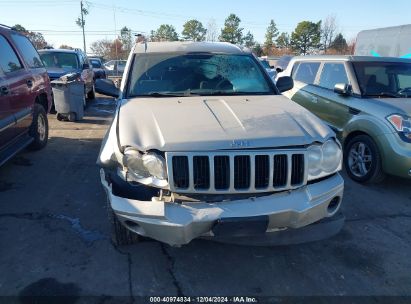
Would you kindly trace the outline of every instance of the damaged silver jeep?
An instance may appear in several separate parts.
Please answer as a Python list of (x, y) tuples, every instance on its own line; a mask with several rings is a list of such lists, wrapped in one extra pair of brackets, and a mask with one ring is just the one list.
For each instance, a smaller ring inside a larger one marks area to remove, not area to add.
[(334, 133), (316, 117), (280, 93), (294, 87), (290, 77), (280, 78), (275, 85), (255, 56), (246, 49), (226, 43), (195, 43), (191, 42), (149, 43), (142, 42), (135, 45), (129, 57), (119, 91), (107, 79), (96, 82), (96, 90), (102, 94), (119, 97), (114, 119), (103, 141), (98, 161), (101, 171), (101, 180), (107, 195), (112, 218), (114, 239), (117, 244), (128, 244), (147, 237), (175, 246), (186, 244), (199, 237), (218, 241), (256, 245), (292, 244), (322, 239), (337, 233), (343, 225), (344, 218), (339, 211), (343, 195), (344, 182), (338, 172), (341, 168), (342, 151)]

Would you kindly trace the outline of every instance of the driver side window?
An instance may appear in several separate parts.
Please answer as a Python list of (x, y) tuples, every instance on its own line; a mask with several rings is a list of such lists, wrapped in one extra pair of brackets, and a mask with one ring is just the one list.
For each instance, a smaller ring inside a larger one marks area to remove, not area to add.
[(348, 84), (349, 82), (345, 68), (343, 63), (325, 63), (322, 70), (320, 79), (319, 84), (319, 86), (328, 89), (333, 90), (336, 84), (341, 84), (339, 83)]

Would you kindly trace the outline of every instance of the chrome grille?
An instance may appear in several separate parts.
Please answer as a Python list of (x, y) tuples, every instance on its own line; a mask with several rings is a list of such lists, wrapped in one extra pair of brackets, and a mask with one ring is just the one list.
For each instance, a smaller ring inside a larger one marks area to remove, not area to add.
[(170, 190), (180, 193), (207, 193), (211, 194), (234, 193), (256, 193), (281, 191), (296, 188), (306, 184), (307, 180), (307, 162), (305, 161), (306, 153), (304, 150), (277, 150), (275, 151), (239, 151), (217, 152), (170, 152), (166, 153), (168, 176), (169, 178)]

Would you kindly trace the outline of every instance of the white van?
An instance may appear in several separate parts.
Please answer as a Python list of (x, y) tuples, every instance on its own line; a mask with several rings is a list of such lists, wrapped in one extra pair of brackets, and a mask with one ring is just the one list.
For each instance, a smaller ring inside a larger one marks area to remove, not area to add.
[(406, 25), (361, 31), (358, 35), (357, 38), (354, 55), (364, 56), (387, 57), (398, 57), (411, 59), (411, 23), (410, 25)]

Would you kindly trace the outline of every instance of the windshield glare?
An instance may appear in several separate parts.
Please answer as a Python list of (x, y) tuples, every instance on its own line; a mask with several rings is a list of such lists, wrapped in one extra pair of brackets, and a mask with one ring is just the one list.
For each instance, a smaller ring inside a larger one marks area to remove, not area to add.
[(144, 96), (166, 94), (179, 96), (200, 95), (275, 94), (263, 74), (255, 59), (250, 55), (205, 54), (174, 54), (157, 53), (155, 54), (140, 54), (136, 55), (129, 82), (129, 87), (128, 94), (130, 97), (137, 96)]
[(52, 52), (48, 53), (41, 53), (40, 56), (45, 66), (48, 67), (61, 68), (67, 70), (73, 70), (78, 69), (79, 65), (78, 64), (77, 55), (73, 53), (65, 53)]
[(354, 62), (353, 64), (360, 88), (363, 96), (376, 97), (374, 96), (388, 98), (392, 97), (397, 98), (404, 98), (411, 97), (411, 63), (395, 62)]

